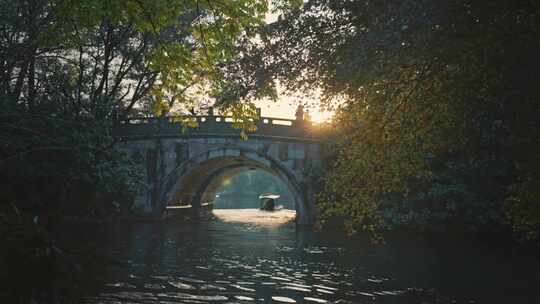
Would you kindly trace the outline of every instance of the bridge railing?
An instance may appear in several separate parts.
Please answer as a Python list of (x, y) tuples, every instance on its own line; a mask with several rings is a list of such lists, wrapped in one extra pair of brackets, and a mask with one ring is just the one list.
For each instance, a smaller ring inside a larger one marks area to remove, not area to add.
[[(118, 137), (134, 137), (163, 136), (206, 136), (210, 135), (225, 136), (240, 136), (241, 130), (237, 129), (233, 127), (234, 119), (232, 116), (208, 115), (191, 116), (133, 117), (117, 121), (116, 125), (113, 130), (113, 134)], [(272, 117), (261, 117), (253, 121), (258, 129), (254, 132), (248, 132), (248, 136), (252, 135), (270, 137), (278, 137), (296, 139), (315, 139), (316, 135), (310, 132), (311, 121), (296, 119), (296, 120)]]
[[(230, 123), (234, 122), (234, 118), (231, 116), (199, 115), (197, 116), (176, 116), (154, 117), (139, 116), (135, 117), (131, 117), (126, 119), (122, 119), (117, 121), (118, 124), (147, 124), (165, 122), (173, 124), (176, 123), (180, 123), (183, 121), (195, 121), (199, 123), (210, 123), (214, 122), (221, 123)], [(292, 126), (299, 123), (305, 123), (308, 121), (300, 120), (296, 120), (283, 118), (269, 117), (262, 117), (254, 121), (264, 124)]]

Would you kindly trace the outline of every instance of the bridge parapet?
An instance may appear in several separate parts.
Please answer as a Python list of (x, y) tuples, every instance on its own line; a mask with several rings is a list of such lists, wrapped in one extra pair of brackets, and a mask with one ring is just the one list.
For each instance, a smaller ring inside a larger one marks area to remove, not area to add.
[[(229, 136), (240, 137), (241, 130), (233, 127), (234, 118), (230, 116), (222, 116), (208, 115), (206, 116), (174, 116), (152, 117), (133, 117), (118, 121), (113, 130), (113, 136), (123, 138), (173, 137), (223, 136)], [(255, 132), (247, 132), (248, 136), (272, 138), (279, 138), (283, 140), (306, 141), (317, 141), (317, 135), (311, 132), (311, 121), (295, 119), (295, 120), (271, 117), (262, 117), (254, 122), (257, 129)], [(193, 125), (188, 127), (185, 125)]]

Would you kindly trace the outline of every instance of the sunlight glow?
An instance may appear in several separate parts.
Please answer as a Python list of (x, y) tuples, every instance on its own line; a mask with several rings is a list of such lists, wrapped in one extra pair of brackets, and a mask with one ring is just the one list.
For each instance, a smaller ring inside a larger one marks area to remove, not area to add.
[(278, 97), (277, 101), (274, 101), (266, 99), (258, 100), (254, 102), (257, 107), (261, 109), (261, 115), (264, 117), (270, 117), (288, 119), (295, 119), (296, 108), (300, 105), (304, 105), (304, 111), (307, 111), (313, 122), (320, 123), (328, 121), (332, 118), (334, 112), (325, 110), (319, 107), (320, 101), (319, 103), (320, 94), (317, 92), (312, 93), (292, 94), (291, 95), (285, 94), (278, 84)]
[(277, 227), (294, 221), (297, 213), (293, 210), (281, 210), (272, 212), (257, 210), (259, 209), (214, 209), (212, 212), (215, 217), (220, 220), (225, 222), (251, 224), (256, 226), (269, 227)]
[[(286, 97), (281, 97), (275, 102), (266, 100), (260, 101), (256, 101), (255, 103), (257, 107), (261, 108), (261, 115), (264, 117), (271, 117), (287, 119), (295, 119), (296, 110), (300, 102), (291, 101), (291, 99)], [(306, 103), (305, 106), (309, 112), (312, 121), (316, 123), (321, 123), (330, 120), (334, 112), (318, 110), (316, 106)], [(316, 100), (311, 102), (316, 103)]]
[[(311, 96), (294, 97), (283, 94), (283, 90), (278, 86), (278, 100), (275, 102), (268, 100), (260, 100), (255, 102), (257, 107), (261, 108), (261, 115), (264, 117), (271, 117), (289, 119), (295, 119), (295, 115), (298, 105), (302, 104), (309, 113), (311, 120), (316, 123), (321, 123), (329, 121), (333, 115), (333, 111), (326, 111), (319, 108), (319, 92), (308, 94), (306, 94)], [(272, 23), (278, 20), (279, 12), (267, 12), (265, 19), (266, 23)]]

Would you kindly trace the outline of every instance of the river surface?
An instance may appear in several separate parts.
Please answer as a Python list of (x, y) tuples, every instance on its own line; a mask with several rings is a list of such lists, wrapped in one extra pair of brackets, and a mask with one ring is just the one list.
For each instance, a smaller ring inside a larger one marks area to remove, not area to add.
[(294, 211), (264, 212), (253, 210), (216, 210), (216, 219), (198, 224), (173, 222), (105, 225), (79, 235), (79, 241), (94, 243), (100, 248), (101, 254), (114, 257), (121, 264), (102, 269), (101, 284), (86, 297), (87, 303), (335, 303), (540, 303), (540, 264), (538, 257), (472, 240), (455, 240), (404, 234), (397, 236), (388, 236), (386, 245), (371, 245), (367, 236), (346, 237), (341, 234), (298, 229), (289, 221), (294, 218)]

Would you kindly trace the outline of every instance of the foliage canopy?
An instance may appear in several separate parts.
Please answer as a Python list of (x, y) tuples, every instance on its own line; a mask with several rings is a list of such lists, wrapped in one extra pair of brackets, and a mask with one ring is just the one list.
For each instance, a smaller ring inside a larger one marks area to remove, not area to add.
[[(245, 79), (276, 79), (289, 90), (319, 90), (323, 92), (322, 105), (337, 111), (331, 128), (336, 132), (328, 142), (329, 162), (319, 203), (323, 215), (343, 217), (350, 231), (376, 229), (398, 221), (400, 226), (417, 223), (422, 227), (441, 224), (467, 229), (491, 229), (511, 223), (516, 231), (536, 233), (540, 221), (536, 187), (540, 147), (538, 133), (539, 96), (533, 76), (540, 68), (538, 57), (539, 6), (532, 1), (472, 1), (468, 0), (422, 1), (346, 1), (310, 0), (299, 10), (289, 12), (261, 32), (262, 46), (251, 48), (251, 60), (263, 62), (255, 65), (245, 58), (237, 60), (239, 74)], [(272, 81), (256, 82), (273, 86)], [(251, 91), (263, 92), (260, 85)]]

